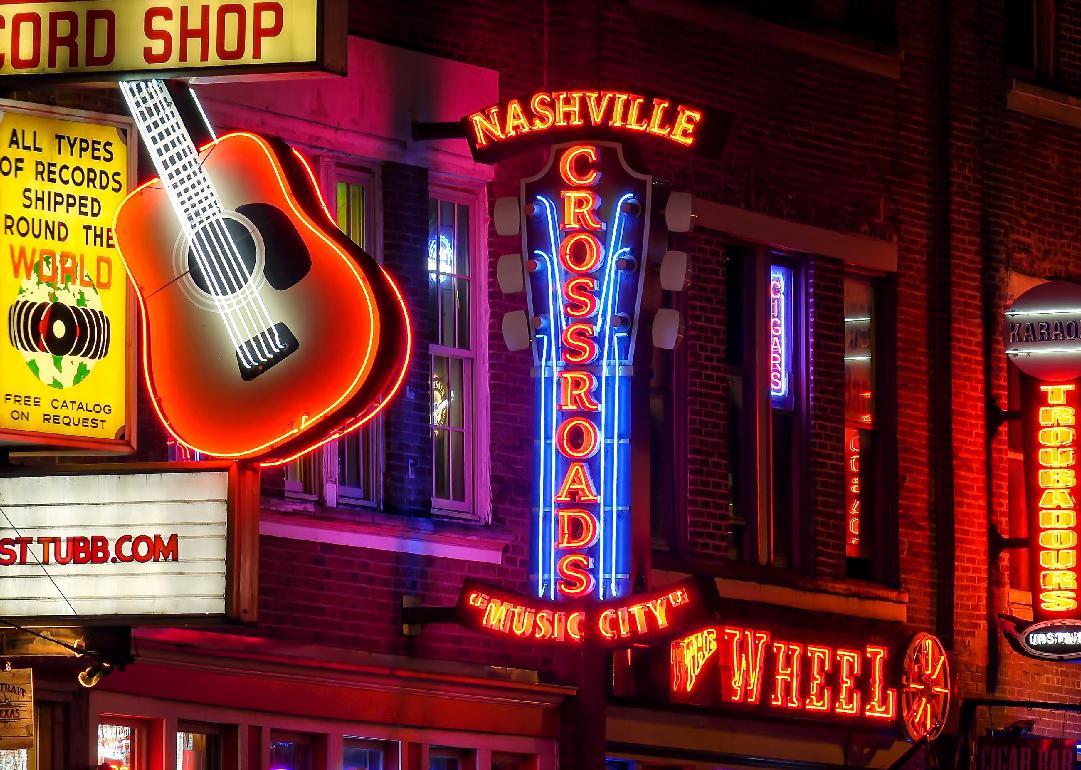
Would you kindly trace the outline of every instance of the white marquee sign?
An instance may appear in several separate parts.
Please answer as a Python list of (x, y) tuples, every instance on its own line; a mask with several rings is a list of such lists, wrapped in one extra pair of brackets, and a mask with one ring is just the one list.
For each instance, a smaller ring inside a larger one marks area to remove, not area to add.
[(234, 496), (228, 467), (146, 473), (102, 472), (0, 478), (0, 617), (37, 617), (224, 616), (230, 611), (231, 569), (230, 501)]

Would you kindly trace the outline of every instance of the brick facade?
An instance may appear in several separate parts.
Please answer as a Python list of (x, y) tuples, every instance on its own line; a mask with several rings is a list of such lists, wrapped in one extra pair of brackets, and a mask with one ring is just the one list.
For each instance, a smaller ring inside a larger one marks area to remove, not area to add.
[[(1081, 117), (1066, 125), (1005, 107), (1011, 80), (1003, 59), (1004, 13), (999, 3), (936, 0), (896, 3), (896, 47), (851, 40), (836, 30), (809, 35), (702, 3), (649, 0), (519, 3), (486, 0), (464, 3), (371, 1), (350, 3), (350, 33), (380, 42), (494, 69), (503, 99), (539, 88), (595, 84), (674, 96), (731, 115), (731, 131), (721, 158), (690, 157), (648, 143), (643, 149), (650, 172), (701, 198), (785, 221), (895, 244), (898, 269), (889, 279), (896, 295), (896, 478), (882, 488), (895, 498), (875, 501), (896, 510), (898, 585), (879, 585), (846, 579), (844, 551), (844, 262), (828, 254), (801, 254), (809, 334), (807, 498), (811, 560), (801, 575), (731, 561), (732, 447), (730, 439), (726, 249), (737, 239), (703, 227), (685, 238), (694, 276), (685, 298), (684, 402), (685, 489), (684, 540), (656, 558), (667, 567), (685, 559), (703, 572), (834, 595), (884, 598), (904, 605), (906, 623), (887, 628), (933, 630), (952, 651), (959, 696), (1070, 701), (1081, 683), (1077, 668), (1025, 660), (1011, 651), (994, 627), (996, 613), (1009, 610), (1008, 554), (989, 564), (987, 525), (1008, 531), (1007, 436), (988, 432), (989, 406), (1007, 404), (1007, 369), (998, 330), (1011, 273), (1080, 281)], [(528, 353), (507, 353), (498, 327), (503, 313), (523, 307), (521, 296), (502, 296), (495, 281), (495, 258), (519, 245), (489, 229), (489, 362), (492, 520), (489, 527), (430, 518), (429, 367), (425, 341), (418, 342), (402, 394), (386, 415), (385, 517), (404, 515), (404, 526), (429, 535), (490, 538), (504, 546), (500, 565), (265, 536), (260, 551), (260, 624), (245, 632), (269, 638), (412, 657), (537, 670), (543, 682), (583, 685), (582, 663), (546, 650), (513, 646), (449, 624), (404, 637), (400, 613), (403, 594), (429, 605), (450, 605), (467, 576), (526, 591), (530, 561), (533, 386)], [(380, 168), (383, 259), (402, 287), (419, 329), (425, 328), (428, 170), (390, 161)], [(1058, 4), (1058, 84), (1065, 94), (1081, 94), (1081, 1)], [(519, 179), (537, 169), (542, 155), (532, 152), (497, 165), (487, 199), (516, 194)], [(142, 400), (140, 459), (161, 459), (164, 443)], [(1081, 738), (1081, 719), (1040, 712), (1044, 734)], [(808, 620), (807, 608), (773, 607), (778, 624)], [(843, 15), (842, 3), (819, 3), (822, 19)], [(1016, 719), (1019, 713), (998, 711), (996, 725)], [(565, 766), (579, 766), (567, 747)], [(352, 513), (323, 512), (346, 521)]]

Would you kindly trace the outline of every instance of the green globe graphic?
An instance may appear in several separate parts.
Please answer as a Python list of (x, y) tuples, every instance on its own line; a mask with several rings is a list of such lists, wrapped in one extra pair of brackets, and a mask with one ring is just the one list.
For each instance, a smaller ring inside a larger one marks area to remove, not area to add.
[[(17, 299), (31, 302), (62, 303), (71, 307), (80, 307), (104, 312), (100, 296), (89, 275), (85, 274), (81, 285), (74, 284), (70, 271), (58, 271), (54, 266), (57, 255), (43, 255), (33, 268), (33, 278), (24, 280), (17, 294)], [(57, 389), (66, 389), (78, 384), (88, 376), (96, 363), (95, 359), (78, 356), (64, 356), (47, 353), (19, 350), (29, 369), (41, 383)], [(64, 272), (62, 283), (57, 277)], [(42, 277), (43, 272), (49, 281)]]

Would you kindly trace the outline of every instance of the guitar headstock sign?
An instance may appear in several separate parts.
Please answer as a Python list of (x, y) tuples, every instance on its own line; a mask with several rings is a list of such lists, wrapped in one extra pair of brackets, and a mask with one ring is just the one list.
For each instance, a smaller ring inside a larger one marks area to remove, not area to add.
[(599, 600), (624, 596), (629, 591), (629, 369), (633, 357), (651, 205), (652, 179), (629, 169), (619, 144), (594, 142), (552, 146), (546, 169), (522, 184), (524, 253), (528, 261), (527, 294), (531, 316), (537, 320), (533, 343), (539, 427), (536, 536), (537, 544), (536, 586), (538, 597), (575, 599), (591, 595)]

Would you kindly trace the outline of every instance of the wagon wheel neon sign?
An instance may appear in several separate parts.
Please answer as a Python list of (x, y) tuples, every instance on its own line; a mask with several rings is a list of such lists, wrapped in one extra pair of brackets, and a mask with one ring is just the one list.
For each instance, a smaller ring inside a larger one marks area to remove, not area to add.
[(942, 732), (949, 714), (950, 700), (950, 672), (946, 653), (940, 641), (930, 634), (920, 633), (910, 642), (904, 658), (901, 697), (902, 712), (906, 731), (913, 740), (924, 738), (931, 741)]

